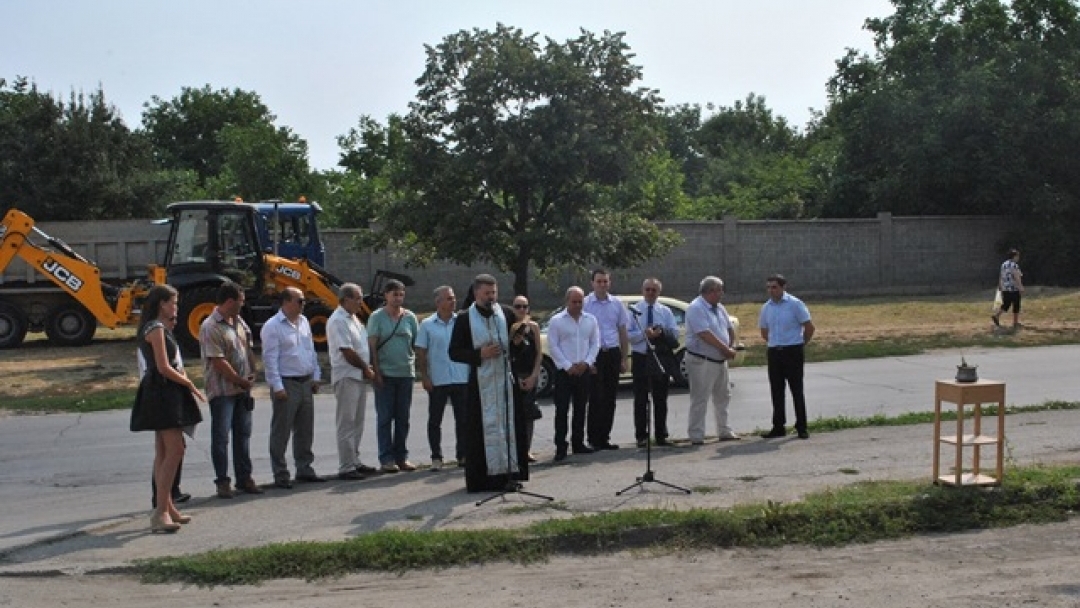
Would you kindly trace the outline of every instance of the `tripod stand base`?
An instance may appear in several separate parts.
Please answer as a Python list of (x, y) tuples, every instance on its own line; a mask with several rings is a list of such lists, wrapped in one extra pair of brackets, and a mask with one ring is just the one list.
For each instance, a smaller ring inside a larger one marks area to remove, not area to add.
[(508, 494), (514, 493), (549, 501), (553, 501), (554, 497), (544, 495), (523, 490), (523, 484), (516, 481), (512, 481), (507, 484), (505, 489), (493, 495), (476, 502), (474, 506), (480, 506), (496, 498), (504, 497)]
[(638, 488), (642, 487), (647, 483), (655, 483), (687, 494), (691, 494), (692, 490), (656, 479), (653, 471), (649, 470), (642, 476), (637, 478), (636, 482), (621, 490), (615, 493), (617, 497), (634, 488)]

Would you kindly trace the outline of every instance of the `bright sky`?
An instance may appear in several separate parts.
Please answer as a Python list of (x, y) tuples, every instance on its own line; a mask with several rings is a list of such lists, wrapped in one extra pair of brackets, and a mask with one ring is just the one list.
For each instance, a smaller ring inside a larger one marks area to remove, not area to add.
[(279, 120), (308, 142), (313, 168), (333, 169), (340, 153), (336, 141), (366, 113), (383, 123), (390, 113), (405, 114), (425, 62), (424, 48), (461, 29), (493, 29), (498, 22), (563, 42), (585, 29), (600, 35), (604, 30), (622, 32), (644, 73), (642, 85), (657, 89), (667, 104), (695, 103), (731, 106), (752, 92), (765, 97), (767, 106), (799, 127), (826, 104), (825, 84), (848, 47), (870, 52), (873, 40), (862, 27), (866, 18), (892, 14), (889, 0), (528, 0), (182, 0), (1, 0), (0, 78), (30, 77), (40, 89), (67, 97), (72, 90), (91, 92), (102, 86), (107, 100), (118, 108), (129, 127), (139, 127), (144, 103), (156, 95), (168, 101), (186, 87), (238, 88), (257, 93)]

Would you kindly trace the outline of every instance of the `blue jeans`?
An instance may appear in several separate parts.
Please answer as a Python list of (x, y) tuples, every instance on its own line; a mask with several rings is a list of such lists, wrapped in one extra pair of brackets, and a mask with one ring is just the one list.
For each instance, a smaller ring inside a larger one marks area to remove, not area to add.
[(414, 379), (410, 377), (383, 377), (382, 385), (374, 388), (379, 460), (382, 465), (393, 464), (407, 460), (408, 456), (407, 442), (412, 394)]
[(246, 408), (237, 405), (235, 396), (221, 396), (210, 399), (211, 425), (211, 456), (216, 476), (215, 483), (228, 483), (232, 481), (228, 475), (228, 451), (230, 430), (232, 434), (234, 470), (237, 484), (244, 484), (252, 476), (252, 463), (250, 458), (249, 445), (252, 432), (252, 414)]

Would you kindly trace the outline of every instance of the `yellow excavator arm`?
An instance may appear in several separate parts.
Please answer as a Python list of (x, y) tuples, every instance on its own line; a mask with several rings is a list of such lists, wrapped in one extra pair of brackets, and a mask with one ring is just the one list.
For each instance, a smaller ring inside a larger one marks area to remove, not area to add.
[[(11, 209), (6, 214), (0, 227), (0, 274), (16, 256), (22, 259), (84, 306), (101, 324), (111, 328), (130, 322), (132, 315), (134, 293), (132, 289), (117, 289), (115, 308), (106, 300), (98, 267), (58, 239), (54, 239), (36, 228), (31, 217), (16, 209)], [(46, 249), (28, 239), (35, 232), (46, 240), (53, 249)]]

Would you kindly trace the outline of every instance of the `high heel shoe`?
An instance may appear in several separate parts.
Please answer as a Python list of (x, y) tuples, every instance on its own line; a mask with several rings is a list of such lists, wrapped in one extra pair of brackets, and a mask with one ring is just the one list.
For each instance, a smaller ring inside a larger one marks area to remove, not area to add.
[(178, 513), (171, 516), (172, 521), (178, 524), (187, 524), (191, 522), (193, 518), (189, 515)]
[(180, 524), (171, 521), (167, 521), (163, 515), (158, 515), (156, 512), (151, 519), (151, 529), (152, 533), (174, 533), (180, 529)]

